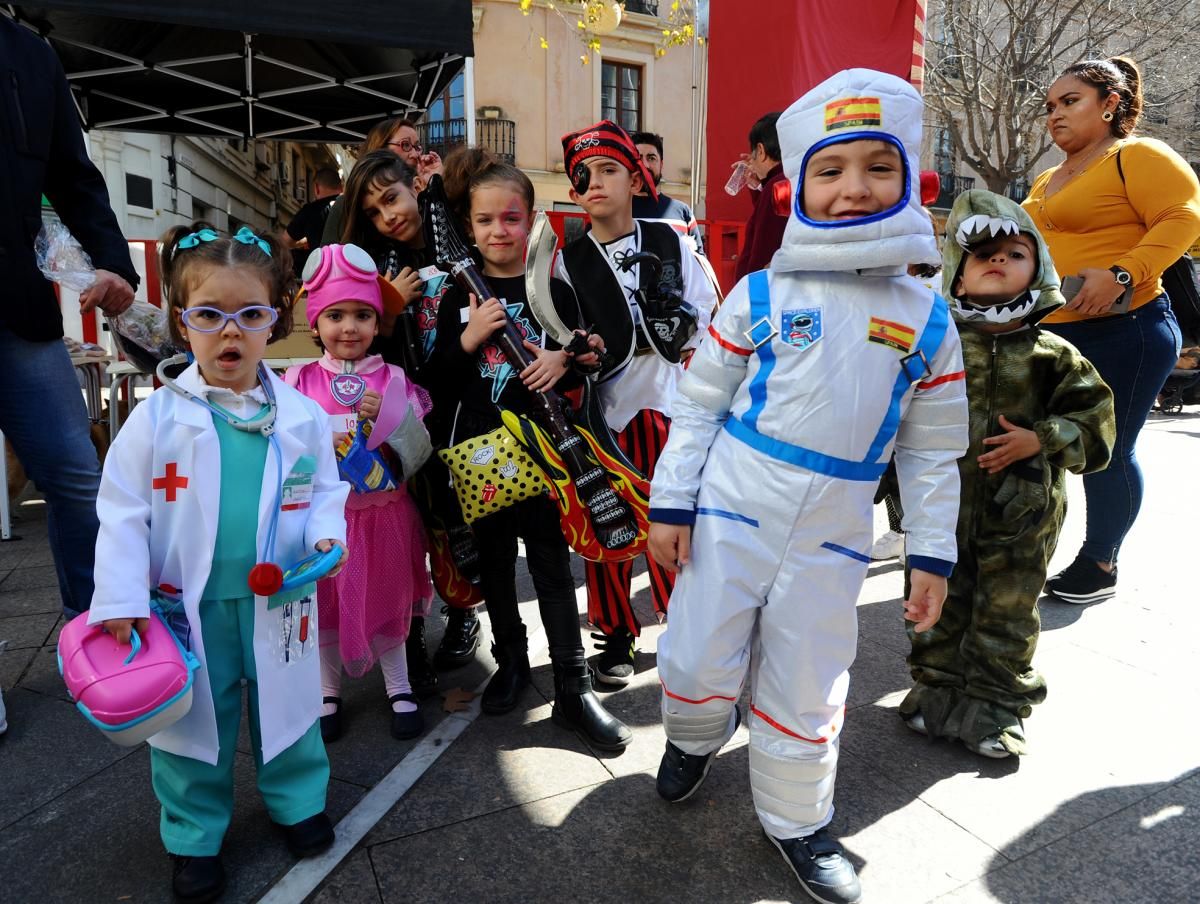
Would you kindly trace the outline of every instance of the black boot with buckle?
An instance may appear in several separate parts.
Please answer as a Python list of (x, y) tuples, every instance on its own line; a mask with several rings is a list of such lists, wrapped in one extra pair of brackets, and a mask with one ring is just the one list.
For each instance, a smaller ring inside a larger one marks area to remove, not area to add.
[(577, 732), (586, 741), (598, 749), (609, 751), (621, 751), (632, 742), (632, 734), (629, 728), (607, 711), (594, 692), (591, 672), (586, 663), (570, 665), (554, 665), (555, 698), (551, 717), (554, 722)]

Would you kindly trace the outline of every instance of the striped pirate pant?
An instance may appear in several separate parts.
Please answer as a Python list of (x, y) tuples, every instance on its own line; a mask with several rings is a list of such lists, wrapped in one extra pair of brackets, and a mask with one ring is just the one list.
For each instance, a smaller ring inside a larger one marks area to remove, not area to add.
[[(634, 559), (616, 563), (585, 563), (589, 621), (606, 634), (612, 634), (617, 629), (624, 629), (636, 636), (640, 634), (640, 626), (631, 606), (631, 583)], [(648, 479), (652, 479), (655, 465), (666, 443), (670, 419), (659, 411), (643, 408), (615, 438), (628, 460)], [(666, 614), (669, 598), (674, 582), (674, 575), (661, 566), (647, 552), (645, 556), (649, 573), (653, 608), (660, 617)]]

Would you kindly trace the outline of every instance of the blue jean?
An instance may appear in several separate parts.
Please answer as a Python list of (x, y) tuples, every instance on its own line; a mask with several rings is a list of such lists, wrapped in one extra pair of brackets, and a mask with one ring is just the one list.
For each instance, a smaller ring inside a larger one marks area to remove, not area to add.
[(89, 608), (93, 591), (94, 556), (98, 525), (96, 502), (100, 479), (99, 461), (89, 433), (89, 422), (82, 392), (63, 341), (33, 342), (21, 338), (0, 326), (0, 426), (34, 484), (45, 497), (48, 508), (48, 534), (66, 617), (71, 617)]
[(1103, 471), (1083, 477), (1086, 505), (1086, 537), (1080, 553), (1091, 559), (1115, 564), (1122, 542), (1138, 516), (1143, 494), (1143, 475), (1136, 458), (1136, 442), (1141, 429), (1177, 359), (1183, 338), (1165, 294), (1127, 315), (1069, 323), (1045, 324), (1046, 328), (1072, 343), (1094, 366), (1113, 391), (1116, 426), (1116, 440), (1109, 466)]

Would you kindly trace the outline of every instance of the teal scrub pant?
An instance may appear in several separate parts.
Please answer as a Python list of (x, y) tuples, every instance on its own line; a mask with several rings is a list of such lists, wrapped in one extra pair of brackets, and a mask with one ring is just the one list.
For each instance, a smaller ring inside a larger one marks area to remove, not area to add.
[(254, 622), (254, 599), (248, 598), (201, 602), (202, 632), (218, 732), (219, 753), (216, 765), (151, 748), (152, 785), (161, 805), (160, 833), (168, 853), (184, 856), (217, 856), (233, 813), (236, 744), (241, 720), (242, 678), (247, 679), (251, 743), (257, 770), (257, 785), (272, 821), (281, 825), (292, 825), (324, 811), (329, 777), (328, 760), (316, 720), (303, 736), (264, 765), (262, 758), (256, 671), (253, 646)]

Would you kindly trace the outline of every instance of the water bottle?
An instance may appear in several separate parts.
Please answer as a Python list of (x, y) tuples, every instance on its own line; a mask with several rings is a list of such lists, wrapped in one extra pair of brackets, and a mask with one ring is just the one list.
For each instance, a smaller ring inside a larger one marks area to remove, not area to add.
[(749, 164), (744, 160), (739, 160), (735, 166), (725, 186), (725, 192), (732, 196), (736, 196), (747, 184), (750, 172)]

